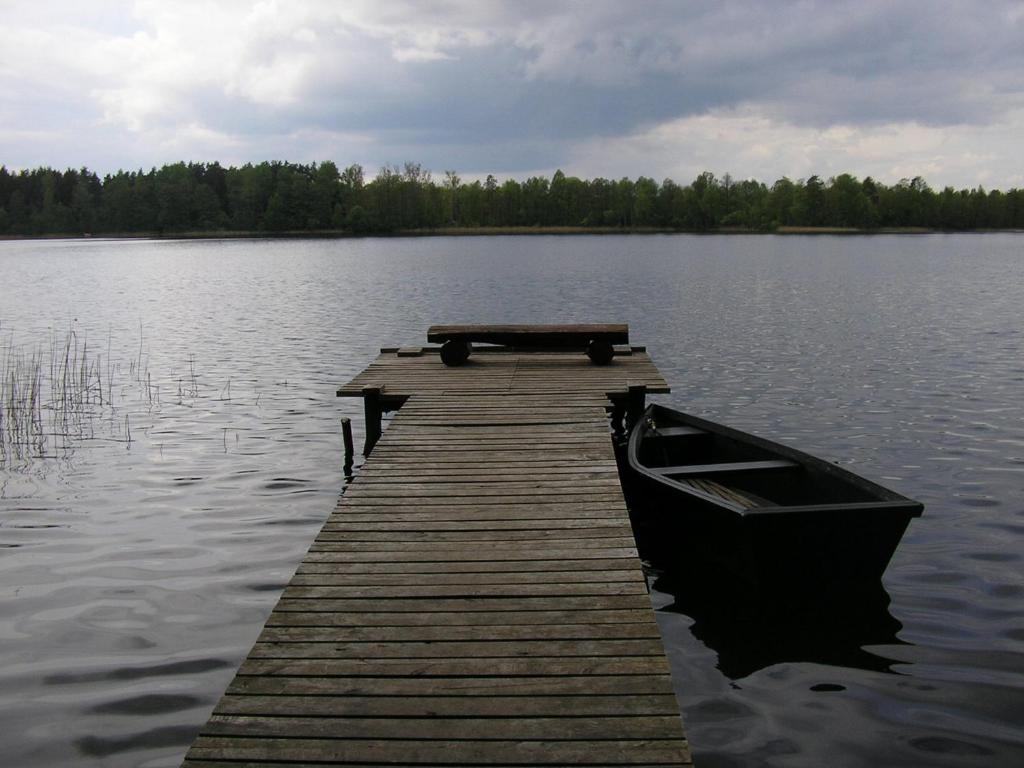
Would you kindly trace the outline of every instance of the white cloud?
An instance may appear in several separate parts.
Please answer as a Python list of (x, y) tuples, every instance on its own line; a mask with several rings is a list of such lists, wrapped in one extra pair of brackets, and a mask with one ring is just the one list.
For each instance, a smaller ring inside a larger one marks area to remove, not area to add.
[(187, 157), (198, 150), (200, 156), (217, 158), (231, 155), (242, 147), (242, 142), (236, 137), (220, 132), (212, 130), (198, 123), (194, 123), (177, 127), (170, 131), (165, 132), (160, 142), (160, 147), (168, 156)]
[(671, 175), (681, 180), (705, 168), (761, 177), (849, 171), (889, 178), (902, 173), (961, 183), (1020, 184), (1014, 138), (1024, 106), (1022, 17), (1017, 2), (993, 0), (983, 6), (949, 0), (938, 13), (930, 2), (795, 3), (646, 1), (640, 5), (598, 0), (500, 2), (385, 0), (175, 0), (66, 0), (43, 3), (4, 2), (4, 44), (0, 49), (0, 123), (6, 140), (0, 161), (16, 167), (34, 164), (144, 166), (180, 159), (310, 159), (309, 151), (360, 152), (334, 159), (372, 166), (411, 159), (472, 172), (518, 172), (561, 165), (583, 175)]
[(1019, 137), (1024, 135), (1024, 110), (1018, 110), (996, 123), (982, 127), (970, 125), (938, 127), (909, 122), (862, 126), (840, 125), (818, 128), (793, 124), (768, 117), (756, 104), (668, 121), (629, 136), (588, 141), (577, 146), (564, 170), (581, 175), (628, 176), (644, 175), (686, 183), (705, 170), (760, 180), (769, 184), (785, 175), (794, 180), (816, 174), (825, 178), (847, 172), (862, 178), (869, 175), (888, 184), (921, 175), (934, 186), (972, 187), (979, 185), (1024, 186), (1024, 160), (1019, 151)]

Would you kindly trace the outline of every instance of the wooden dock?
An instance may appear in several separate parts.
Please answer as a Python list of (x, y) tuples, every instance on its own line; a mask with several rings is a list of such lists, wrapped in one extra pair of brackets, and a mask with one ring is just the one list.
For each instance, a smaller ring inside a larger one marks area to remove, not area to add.
[(446, 369), (435, 349), (389, 349), (337, 394), (365, 397), (369, 425), (385, 410), (400, 408), (309, 550), (248, 657), (186, 757), (186, 766), (403, 765), (501, 766), (524, 765), (690, 765), (689, 750), (616, 473), (606, 413), (610, 394), (622, 412), (641, 391), (668, 391), (665, 382), (641, 348), (621, 348), (610, 365), (593, 365), (579, 352), (476, 351), (464, 365)]

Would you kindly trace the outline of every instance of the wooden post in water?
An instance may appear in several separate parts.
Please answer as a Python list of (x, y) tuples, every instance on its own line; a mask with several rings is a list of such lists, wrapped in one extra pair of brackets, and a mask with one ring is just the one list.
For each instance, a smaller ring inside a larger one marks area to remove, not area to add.
[(352, 476), (352, 471), (354, 452), (354, 448), (351, 421), (348, 417), (342, 417), (341, 422), (344, 448), (345, 454), (343, 471), (347, 479)]

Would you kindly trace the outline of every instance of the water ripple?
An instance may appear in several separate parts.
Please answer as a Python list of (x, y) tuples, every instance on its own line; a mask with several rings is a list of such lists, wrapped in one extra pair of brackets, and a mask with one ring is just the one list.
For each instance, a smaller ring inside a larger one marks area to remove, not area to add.
[(116, 405), (85, 414), (78, 437), (47, 446), (44, 457), (0, 461), (0, 739), (11, 765), (177, 766), (343, 487), (339, 416), (350, 416), (361, 444), (361, 403), (333, 397), (335, 387), (358, 372), (383, 346), (419, 344), (428, 325), (445, 322), (627, 321), (675, 389), (668, 404), (802, 447), (926, 502), (925, 516), (912, 523), (885, 577), (889, 602), (858, 628), (823, 620), (731, 633), (671, 591), (652, 592), (698, 765), (1024, 765), (1022, 596), (1024, 421), (1021, 307), (1024, 301), (1020, 235), (938, 236), (914, 238), (672, 237), (394, 239), (329, 241), (0, 242), (4, 295), (0, 342), (42, 347), (71, 330), (102, 355)]

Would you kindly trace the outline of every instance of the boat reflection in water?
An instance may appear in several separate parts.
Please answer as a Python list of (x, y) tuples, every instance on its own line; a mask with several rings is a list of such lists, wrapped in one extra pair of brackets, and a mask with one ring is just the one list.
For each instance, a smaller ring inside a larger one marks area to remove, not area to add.
[(683, 614), (694, 620), (690, 628), (692, 635), (717, 654), (719, 671), (731, 680), (740, 680), (760, 670), (781, 663), (796, 662), (845, 667), (878, 672), (892, 672), (892, 665), (900, 662), (880, 655), (885, 646), (907, 645), (896, 637), (903, 625), (889, 612), (890, 597), (880, 582), (837, 593), (806, 592), (790, 595), (755, 595), (734, 580), (715, 578), (715, 574), (687, 567), (660, 542), (638, 536), (638, 546), (651, 589), (660, 594), (658, 611)]

